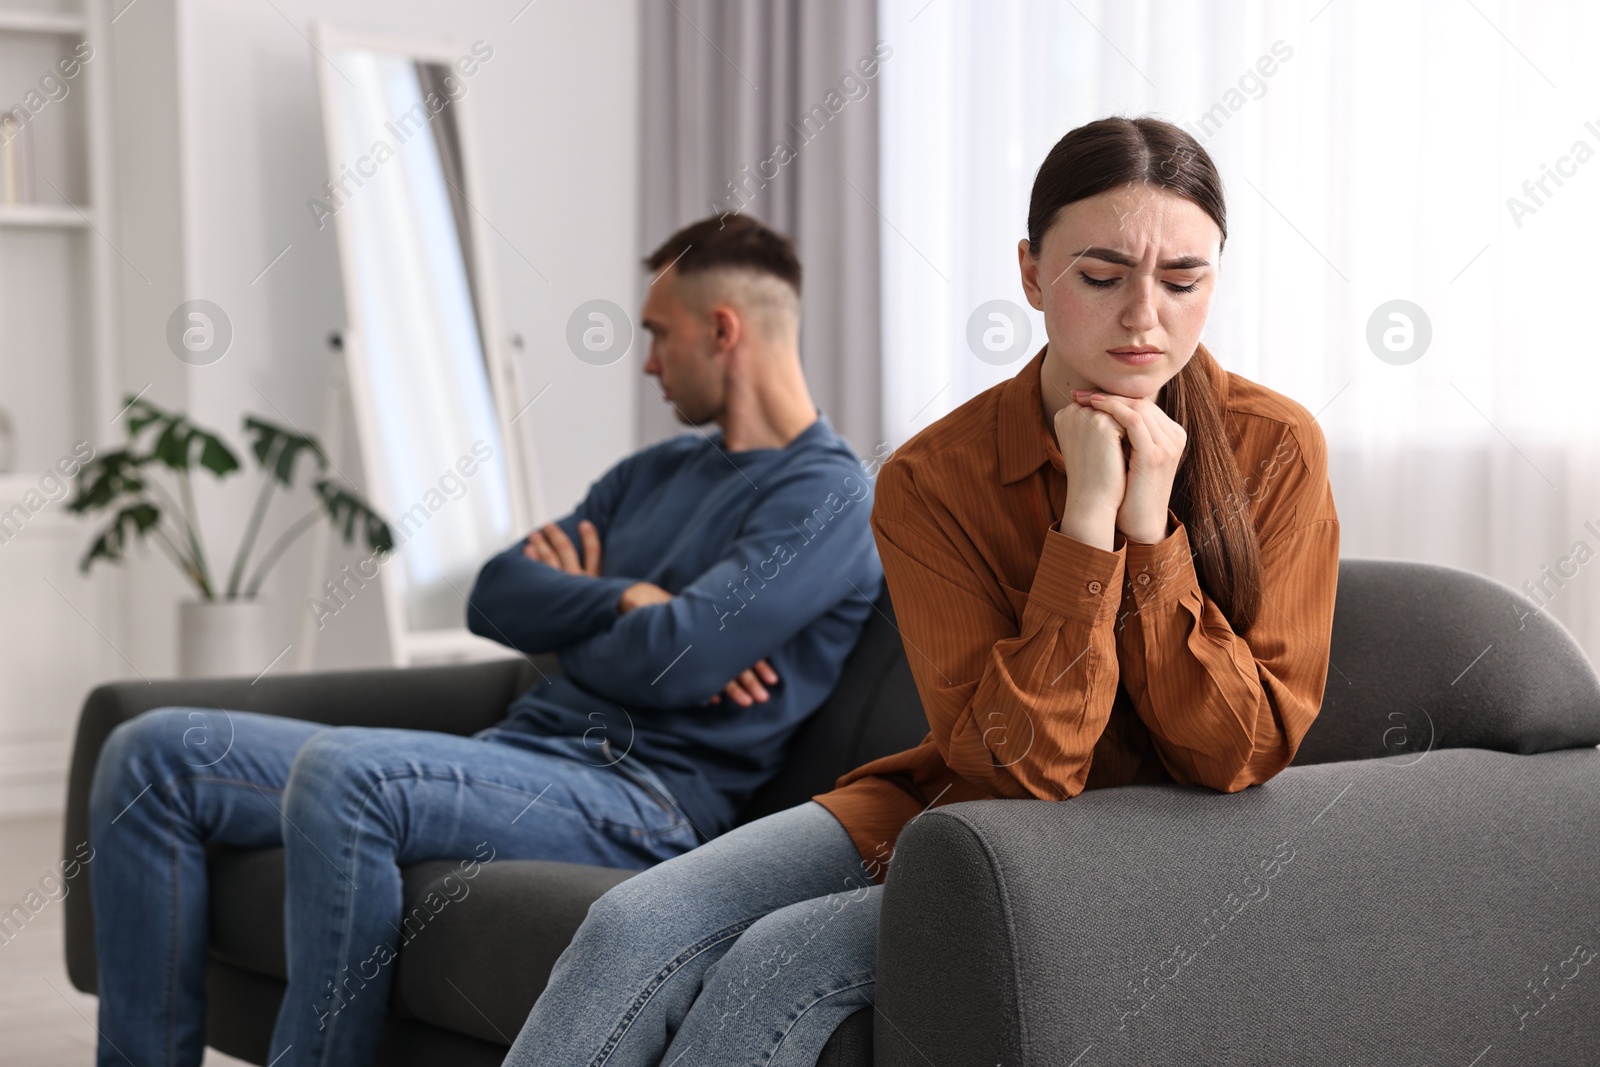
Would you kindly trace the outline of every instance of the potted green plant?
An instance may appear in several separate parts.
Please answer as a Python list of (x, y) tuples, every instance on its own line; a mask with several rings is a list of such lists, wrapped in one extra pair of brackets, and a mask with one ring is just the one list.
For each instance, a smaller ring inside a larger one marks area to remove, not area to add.
[[(234, 452), (219, 436), (142, 398), (129, 396), (125, 410), (128, 445), (99, 455), (84, 467), (68, 509), (77, 514), (113, 512), (79, 563), (85, 573), (98, 561), (121, 562), (133, 540), (154, 542), (193, 586), (199, 598), (180, 604), (179, 671), (184, 676), (251, 673), (263, 669), (264, 605), (257, 595), (268, 572), (295, 540), (323, 518), (333, 523), (348, 545), (359, 533), (370, 551), (392, 551), (394, 543), (389, 525), (352, 489), (327, 476), (330, 463), (316, 439), (246, 414), (242, 426), (251, 439), (250, 449), (264, 477), (226, 578), (213, 570), (201, 538), (190, 474), (199, 467), (220, 479), (242, 468)], [(319, 475), (310, 485), (319, 503), (295, 521), (251, 562), (250, 558), (275, 488), (291, 489), (297, 464), (303, 455), (314, 457)], [(157, 472), (174, 483), (170, 489)]]

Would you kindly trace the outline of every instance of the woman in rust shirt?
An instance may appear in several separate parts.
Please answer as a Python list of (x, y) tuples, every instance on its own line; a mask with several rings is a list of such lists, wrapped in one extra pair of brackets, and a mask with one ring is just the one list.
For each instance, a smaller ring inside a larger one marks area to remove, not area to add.
[(1320, 706), (1326, 676), (1340, 536), (1319, 427), (1301, 404), (1221, 368), (1201, 343), (1227, 228), (1220, 180), (1206, 151), (1185, 132), (1161, 120), (1109, 118), (1074, 129), (1053, 147), (1036, 177), (1019, 262), (1025, 295), (1044, 314), (1048, 343), (1014, 378), (982, 393), (906, 442), (880, 470), (871, 522), (913, 675), (932, 729), (920, 746), (861, 766), (809, 803), (748, 824), (622, 883), (597, 902), (556, 968), (506, 1063), (638, 1065), (753, 1062), (811, 1067), (836, 1025), (873, 1001), (878, 898), (899, 832), (923, 810), (948, 803), (998, 797), (1066, 800), (1089, 788), (1170, 781), (1232, 792), (1266, 781), (1289, 764)]

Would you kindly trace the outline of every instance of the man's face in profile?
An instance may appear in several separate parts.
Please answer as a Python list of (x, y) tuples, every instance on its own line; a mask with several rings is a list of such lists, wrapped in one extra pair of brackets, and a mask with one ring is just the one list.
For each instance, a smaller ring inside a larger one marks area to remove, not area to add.
[(664, 398), (674, 405), (676, 417), (686, 425), (701, 425), (718, 419), (725, 405), (726, 389), (724, 370), (717, 356), (713, 317), (686, 304), (681, 297), (677, 269), (669, 267), (650, 286), (641, 314), (642, 324), (650, 337), (650, 350), (643, 371), (657, 379)]

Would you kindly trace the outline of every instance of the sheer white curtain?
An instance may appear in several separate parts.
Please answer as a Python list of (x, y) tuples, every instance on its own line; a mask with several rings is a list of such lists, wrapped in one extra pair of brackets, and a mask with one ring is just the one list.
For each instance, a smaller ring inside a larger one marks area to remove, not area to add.
[[(1327, 438), (1345, 555), (1419, 559), (1464, 567), (1507, 582), (1561, 620), (1596, 661), (1600, 654), (1600, 525), (1600, 345), (1595, 336), (1589, 247), (1600, 233), (1600, 70), (1591, 53), (1600, 36), (1600, 6), (1580, 2), (1527, 4), (1501, 0), (1312, 0), (1306, 3), (1168, 3), (1078, 0), (880, 0), (880, 35), (896, 49), (882, 76), (881, 236), (884, 277), (884, 404), (891, 448), (972, 395), (1013, 374), (1044, 342), (1042, 317), (1028, 308), (1033, 343), (1011, 364), (977, 359), (967, 342), (969, 316), (990, 299), (1026, 307), (1015, 266), (1033, 175), (1051, 145), (1069, 129), (1103, 115), (1153, 113), (1187, 127), (1213, 156), (1227, 188), (1229, 234), (1204, 342), (1227, 368), (1293, 397), (1318, 415)], [(1378, 358), (1368, 334), (1426, 325), (1432, 339), (1418, 359)], [(1417, 306), (1407, 320), (1388, 319), (1386, 305), (1400, 299)]]

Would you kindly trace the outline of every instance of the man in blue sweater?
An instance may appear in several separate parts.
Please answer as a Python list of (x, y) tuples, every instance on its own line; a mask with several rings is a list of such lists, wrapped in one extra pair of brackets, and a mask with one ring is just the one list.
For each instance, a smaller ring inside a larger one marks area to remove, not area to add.
[[(484, 564), (465, 609), (470, 629), (527, 654), (556, 651), (562, 668), (516, 699), (503, 722), (470, 738), (419, 731), (339, 727), (236, 711), (159, 707), (117, 728), (103, 748), (90, 799), (100, 1003), (100, 1064), (199, 1064), (203, 1051), (207, 941), (206, 843), (285, 848), (288, 985), (269, 1049), (274, 1066), (372, 1063), (376, 1056), (396, 955), (492, 858), (535, 858), (644, 869), (729, 830), (742, 803), (778, 770), (788, 738), (830, 693), (881, 588), (882, 575), (870, 530), (871, 486), (859, 460), (810, 400), (798, 357), (800, 267), (789, 241), (744, 215), (709, 219), (679, 231), (645, 261), (654, 274), (642, 314), (652, 344), (645, 368), (692, 431), (628, 457), (604, 474), (572, 513), (535, 531)], [(460, 859), (459, 891), (402, 915), (401, 868), (428, 859)], [(197, 759), (194, 732), (233, 739), (221, 757)]]

